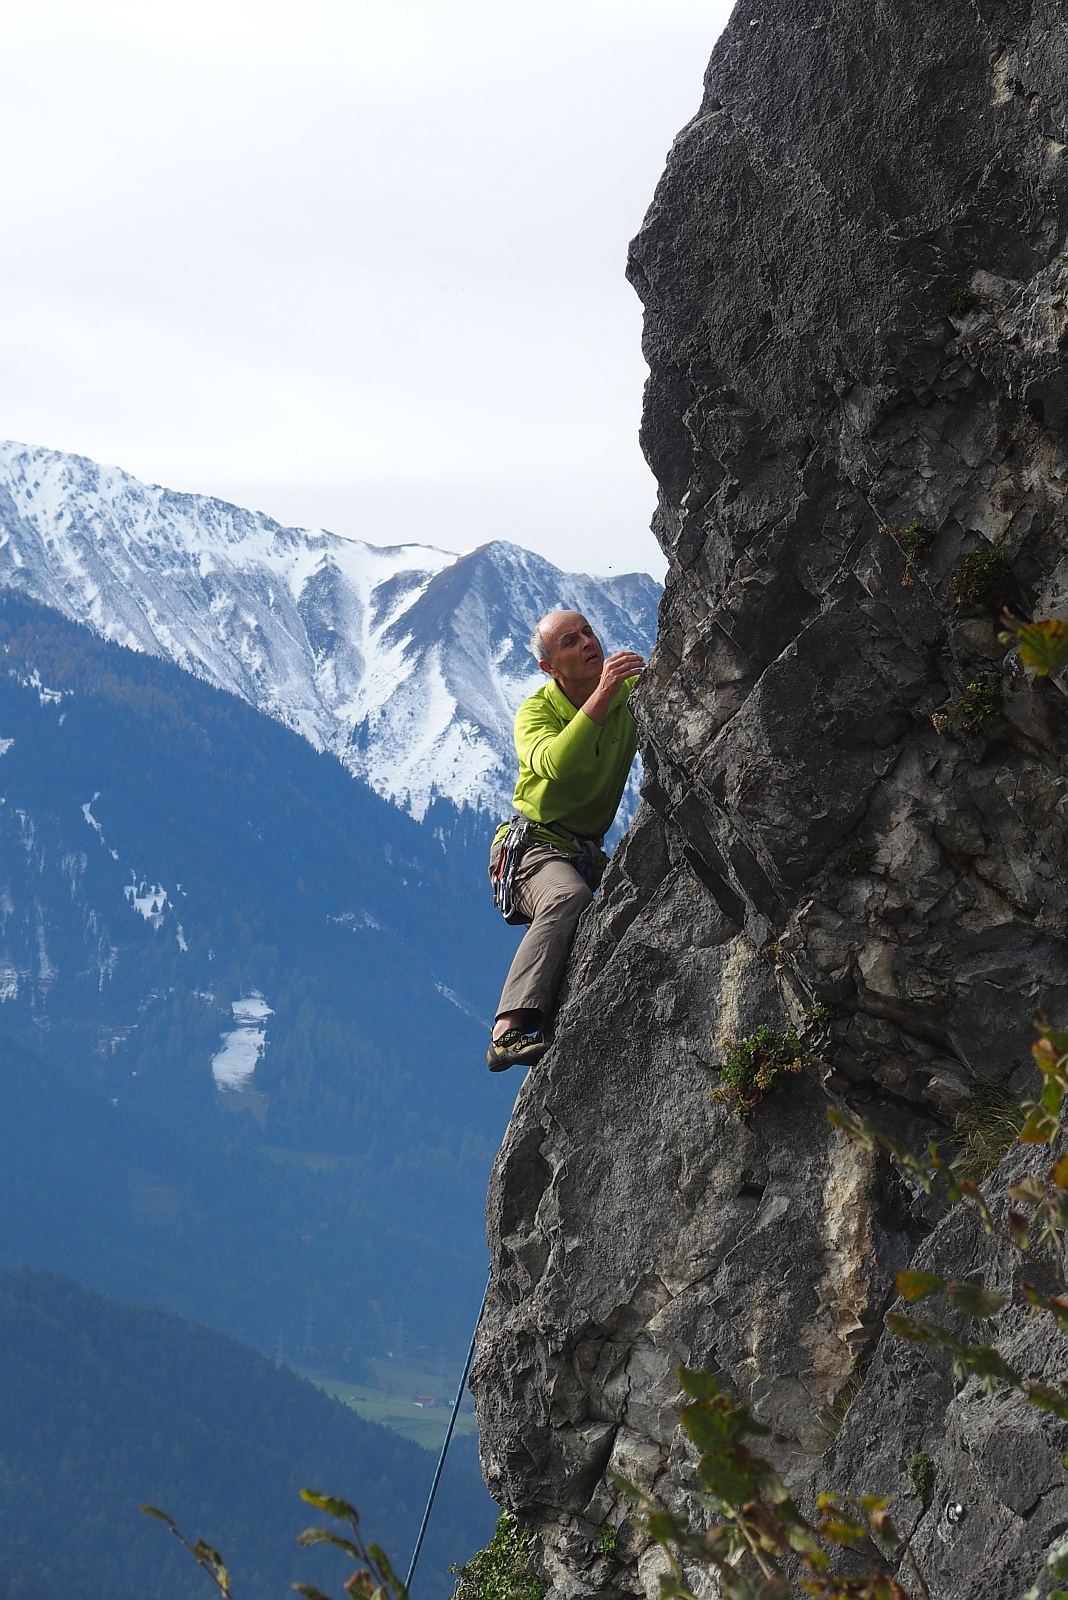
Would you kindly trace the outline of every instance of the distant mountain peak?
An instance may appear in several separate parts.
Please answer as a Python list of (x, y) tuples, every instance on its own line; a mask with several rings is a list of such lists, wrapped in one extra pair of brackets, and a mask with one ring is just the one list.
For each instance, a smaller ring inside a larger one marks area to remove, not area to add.
[(494, 812), (507, 809), (514, 775), (511, 726), (516, 706), (542, 679), (526, 645), (536, 619), (557, 605), (573, 605), (589, 616), (607, 648), (651, 648), (661, 587), (645, 572), (603, 578), (563, 573), (540, 556), (501, 539), (460, 555), (427, 545), (379, 546), (324, 530), (287, 529), (266, 516), (209, 497), (166, 490), (79, 456), (9, 442), (0, 444), (0, 585), (20, 591), (114, 641), (170, 660), (287, 724), (319, 749), (328, 749), (380, 794), (421, 818), (436, 796)]

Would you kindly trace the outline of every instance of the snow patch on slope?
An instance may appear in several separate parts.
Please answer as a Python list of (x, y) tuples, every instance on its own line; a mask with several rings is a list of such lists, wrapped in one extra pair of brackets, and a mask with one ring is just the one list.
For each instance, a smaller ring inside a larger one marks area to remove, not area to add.
[(247, 1085), (264, 1050), (266, 1040), (265, 1019), (274, 1014), (259, 991), (253, 991), (250, 995), (234, 1001), (231, 1007), (237, 1027), (222, 1037), (222, 1047), (212, 1059), (212, 1073), (219, 1089), (238, 1089)]

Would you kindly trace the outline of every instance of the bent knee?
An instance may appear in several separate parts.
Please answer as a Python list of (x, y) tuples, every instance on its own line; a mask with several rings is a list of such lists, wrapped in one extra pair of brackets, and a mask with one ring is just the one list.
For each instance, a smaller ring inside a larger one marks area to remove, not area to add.
[(560, 915), (570, 913), (576, 918), (591, 904), (594, 897), (593, 892), (583, 879), (578, 879), (574, 885), (554, 889), (539, 908), (539, 914), (550, 912)]

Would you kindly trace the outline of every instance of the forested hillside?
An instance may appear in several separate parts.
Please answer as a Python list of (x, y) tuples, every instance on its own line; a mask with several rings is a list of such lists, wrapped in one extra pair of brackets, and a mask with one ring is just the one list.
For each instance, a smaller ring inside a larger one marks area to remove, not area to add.
[[(438, 802), (429, 825), (416, 824), (277, 722), (164, 662), (102, 642), (55, 614), (7, 594), (0, 602), (0, 1050), (6, 1113), (0, 1124), (0, 1259), (60, 1271), (125, 1299), (145, 1299), (230, 1332), (268, 1352), (345, 1375), (359, 1358), (394, 1346), (459, 1355), (465, 1346), (484, 1283), (483, 1200), (487, 1174), (516, 1086), (485, 1074), (483, 1025), (514, 938), (496, 918), (484, 883), (485, 824)], [(262, 995), (264, 1051), (238, 1089), (217, 1086), (211, 1064), (235, 1024), (233, 1002)]]
[[(43, 1272), (0, 1272), (0, 1598), (15, 1600), (208, 1600), (210, 1582), (160, 1523), (139, 1515), (138, 1504), (149, 1501), (168, 1509), (188, 1534), (203, 1536), (228, 1559), (238, 1600), (283, 1600), (297, 1578), (337, 1591), (347, 1570), (335, 1553), (298, 1548), (294, 1536), (317, 1518), (298, 1498), (302, 1485), (325, 1488), (358, 1504), (367, 1536), (380, 1541), (402, 1567), (410, 1554), (434, 1464), (431, 1454), (358, 1416), (282, 1366), (217, 1333), (149, 1308), (126, 1306)], [(414, 1590), (417, 1600), (435, 1600), (452, 1590), (447, 1568), (486, 1541), (496, 1513), (481, 1483), (472, 1439), (459, 1442), (449, 1460)]]

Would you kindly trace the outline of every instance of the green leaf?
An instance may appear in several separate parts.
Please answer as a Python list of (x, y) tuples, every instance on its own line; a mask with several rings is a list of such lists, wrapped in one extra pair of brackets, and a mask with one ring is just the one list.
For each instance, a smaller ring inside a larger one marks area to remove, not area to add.
[(989, 1235), (993, 1235), (995, 1231), (993, 1218), (986, 1200), (978, 1186), (969, 1180), (959, 1179), (959, 1186), (961, 1195), (968, 1199), (974, 1204), (980, 1215), (980, 1219), (985, 1232)]
[(301, 1488), (300, 1497), (306, 1502), (336, 1518), (358, 1522), (358, 1511), (347, 1502), (308, 1488)]
[(358, 1546), (351, 1541), (323, 1527), (312, 1527), (297, 1536), (297, 1542), (306, 1547), (318, 1544), (329, 1544), (345, 1551), (356, 1562), (363, 1561), (363, 1556)]
[(834, 1106), (829, 1106), (826, 1113), (828, 1121), (845, 1133), (853, 1142), (870, 1151), (875, 1148), (877, 1140), (871, 1124), (848, 1111)]
[[(368, 1568), (361, 1568), (352, 1574), (345, 1582), (342, 1587), (345, 1594), (351, 1600), (356, 1600), (358, 1596), (363, 1600), (372, 1600), (382, 1594), (381, 1590), (375, 1587)], [(457, 1573), (462, 1570), (458, 1567), (450, 1566), (449, 1571)]]
[(401, 1600), (405, 1600), (407, 1590), (394, 1571), (388, 1556), (381, 1546), (373, 1543), (368, 1546), (368, 1554), (386, 1580)]
[(901, 1543), (901, 1538), (890, 1516), (889, 1511), (884, 1508), (879, 1508), (868, 1514), (868, 1521), (871, 1532), (877, 1542), (889, 1551), (895, 1550)]
[(674, 1542), (683, 1536), (685, 1529), (681, 1521), (669, 1512), (661, 1510), (654, 1513), (646, 1520), (645, 1529), (651, 1539), (660, 1543)]
[(1033, 1177), (1027, 1177), (1018, 1183), (1005, 1190), (1009, 1198), (1019, 1203), (1037, 1204), (1044, 1200), (1046, 1196), (1045, 1186), (1037, 1179)]
[(800, 1521), (800, 1515), (790, 1497), (790, 1492), (770, 1464), (758, 1457), (750, 1457), (750, 1465), (759, 1481), (761, 1493), (769, 1505), (778, 1508), (776, 1513), (782, 1521), (792, 1520)]
[(978, 1320), (989, 1318), (1001, 1310), (1005, 1303), (1005, 1296), (986, 1290), (980, 1285), (964, 1282), (954, 1282), (949, 1284), (947, 1291), (948, 1298), (968, 1315)]
[(698, 1472), (702, 1486), (710, 1493), (729, 1506), (736, 1509), (754, 1497), (756, 1487), (751, 1473), (727, 1455), (705, 1455), (700, 1462)]
[(331, 1598), (313, 1585), (300, 1582), (291, 1584), (291, 1588), (305, 1597), (305, 1600), (331, 1600)]
[(1049, 1144), (1059, 1131), (1059, 1121), (1050, 1115), (1043, 1107), (1032, 1103), (1029, 1108), (1027, 1117), (1018, 1137), (1022, 1143)]
[(1068, 1151), (1059, 1157), (1048, 1174), (1048, 1181), (1059, 1188), (1068, 1189)]
[(1051, 1296), (1047, 1299), (1045, 1308), (1054, 1316), (1059, 1332), (1063, 1335), (1068, 1336), (1068, 1299), (1061, 1296)]
[(736, 1419), (730, 1412), (703, 1402), (693, 1402), (680, 1409), (680, 1420), (686, 1432), (702, 1451), (713, 1454), (718, 1454), (731, 1448), (740, 1432)]
[(1027, 1252), (1030, 1246), (1029, 1227), (1029, 1218), (1022, 1213), (1013, 1210), (1008, 1213), (1007, 1222), (1011, 1241), (1017, 1250), (1023, 1253)]
[(1065, 1090), (1063, 1083), (1056, 1077), (1049, 1077), (1043, 1086), (1040, 1098), (1041, 1105), (1052, 1117), (1056, 1117), (1064, 1098)]
[(221, 1572), (225, 1573), (225, 1565), (221, 1556), (202, 1539), (198, 1539), (193, 1548), (193, 1552), (198, 1558), (207, 1562)]
[(1057, 674), (1068, 661), (1068, 624), (1058, 619), (1046, 619), (1020, 627), (1017, 637), (1020, 659), (1025, 665), (1034, 667), (1038, 676)]
[(150, 1504), (142, 1504), (139, 1508), (142, 1514), (164, 1521), (171, 1530), (177, 1533), (177, 1526), (168, 1513)]
[(979, 1378), (985, 1391), (991, 1394), (1000, 1380), (1019, 1388), (1021, 1384), (1020, 1377), (993, 1346), (958, 1344), (954, 1353), (954, 1371), (959, 1378), (974, 1376)]
[(916, 1270), (905, 1270), (896, 1274), (895, 1285), (898, 1293), (910, 1303), (929, 1295), (940, 1292), (946, 1287), (945, 1280), (937, 1274)]
[(1032, 1046), (1032, 1052), (1043, 1074), (1059, 1073), (1063, 1076), (1068, 1060), (1068, 1032), (1054, 1028), (1044, 1023), (1035, 1023), (1041, 1038)]
[(676, 1578), (672, 1572), (659, 1575), (659, 1590), (660, 1600), (694, 1600), (690, 1590)]
[(867, 1529), (863, 1524), (843, 1512), (831, 1513), (818, 1524), (818, 1531), (827, 1540), (838, 1545), (853, 1545), (863, 1542), (867, 1534)]
[(941, 1327), (913, 1317), (891, 1312), (886, 1315), (885, 1323), (890, 1332), (898, 1337), (939, 1348), (958, 1349), (958, 1342), (954, 1337)]
[(719, 1398), (721, 1393), (720, 1385), (715, 1377), (705, 1369), (690, 1369), (683, 1365), (679, 1365), (676, 1370), (679, 1385), (693, 1400), (711, 1402)]
[(815, 1566), (826, 1566), (829, 1560), (821, 1551), (813, 1532), (805, 1523), (791, 1521), (786, 1525), (785, 1534), (788, 1545), (794, 1552), (808, 1557)]

